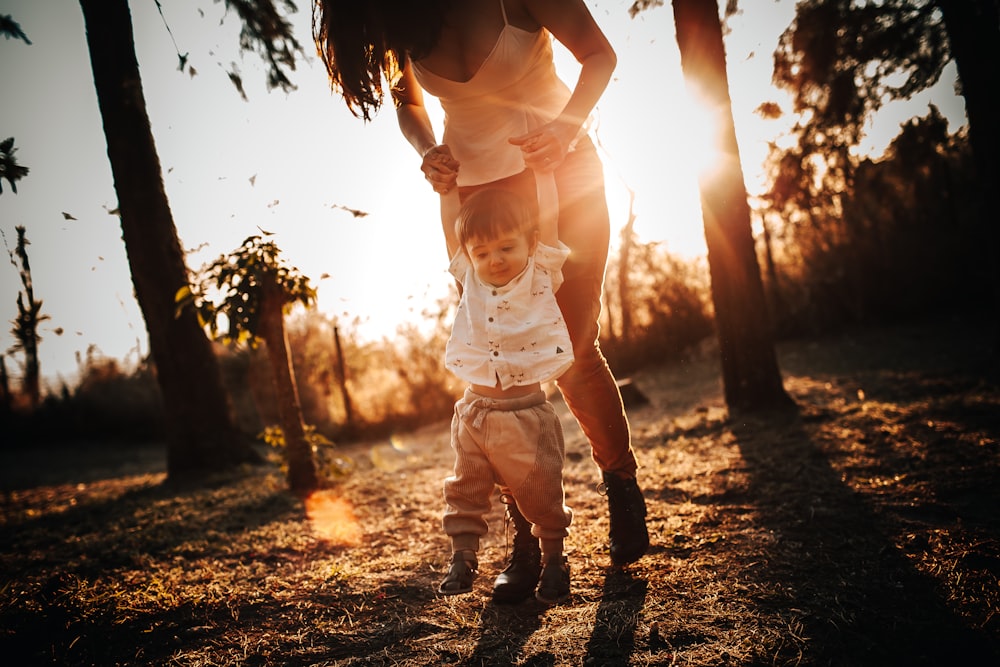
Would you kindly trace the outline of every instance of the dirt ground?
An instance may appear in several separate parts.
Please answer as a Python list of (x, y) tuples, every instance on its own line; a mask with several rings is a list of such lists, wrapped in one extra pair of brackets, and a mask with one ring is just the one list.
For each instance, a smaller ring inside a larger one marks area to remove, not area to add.
[(651, 403), (629, 410), (653, 544), (647, 556), (625, 570), (608, 567), (606, 506), (587, 444), (560, 401), (567, 437), (566, 488), (576, 518), (567, 548), (573, 573), (573, 596), (562, 606), (494, 605), (488, 594), (510, 543), (498, 507), (480, 558), (480, 576), (471, 595), (443, 598), (434, 593), (450, 555), (440, 527), (441, 485), (451, 463), (446, 424), (379, 442), (340, 445), (335, 455), (351, 458), (355, 471), (303, 502), (286, 493), (281, 471), (270, 465), (194, 489), (165, 484), (159, 447), (93, 448), (0, 453), (0, 653), (10, 665), (741, 665), (1000, 665), (1000, 372), (982, 330), (955, 322), (875, 331), (779, 346), (786, 387), (801, 409), (795, 418), (729, 420), (723, 405), (717, 358), (710, 350), (683, 364), (646, 370), (632, 378)]

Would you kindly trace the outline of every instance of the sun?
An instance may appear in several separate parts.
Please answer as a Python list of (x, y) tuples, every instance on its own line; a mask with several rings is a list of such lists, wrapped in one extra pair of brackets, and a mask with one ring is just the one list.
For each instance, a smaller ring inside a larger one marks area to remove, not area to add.
[(703, 256), (706, 252), (700, 204), (699, 176), (718, 164), (718, 152), (714, 149), (711, 116), (679, 86), (664, 89), (657, 94), (655, 106), (661, 110), (656, 123), (630, 123), (625, 119), (606, 119), (599, 131), (614, 241), (631, 214), (635, 216), (635, 230), (641, 241), (662, 243), (670, 253), (689, 259)]
[(678, 147), (693, 171), (700, 177), (705, 176), (718, 167), (722, 158), (719, 146), (719, 136), (722, 130), (720, 110), (711, 108), (688, 92), (676, 107), (675, 116), (683, 131), (680, 135), (680, 143)]

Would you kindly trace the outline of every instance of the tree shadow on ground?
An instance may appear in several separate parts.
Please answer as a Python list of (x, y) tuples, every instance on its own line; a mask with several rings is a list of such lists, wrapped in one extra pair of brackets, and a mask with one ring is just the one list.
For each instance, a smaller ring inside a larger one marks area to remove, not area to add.
[[(216, 624), (252, 614), (252, 606), (239, 601), (216, 601), (208, 594), (205, 601), (192, 600), (162, 613), (145, 613), (131, 620), (129, 610), (122, 608), (123, 587), (148, 586), (150, 595), (172, 596), (177, 582), (167, 582), (156, 575), (165, 561), (181, 564), (215, 554), (215, 568), (232, 570), (247, 560), (271, 565), (300, 557), (295, 549), (274, 545), (263, 550), (240, 541), (241, 536), (285, 520), (302, 521), (302, 504), (281, 487), (250, 493), (231, 476), (197, 487), (181, 487), (151, 478), (120, 491), (67, 503), (64, 510), (35, 516), (30, 513), (6, 517), (0, 528), (0, 559), (7, 581), (32, 583), (10, 583), (7, 592), (12, 605), (0, 610), (0, 627), (5, 627), (5, 653), (57, 664), (114, 664), (136, 660), (144, 663), (143, 652), (146, 648), (162, 657)], [(153, 576), (113, 584), (115, 571), (141, 572), (152, 570)]]
[[(263, 595), (257, 599), (229, 598), (194, 601), (125, 619), (110, 597), (102, 610), (77, 608), (69, 591), (52, 591), (50, 597), (38, 599), (47, 605), (33, 612), (21, 613), (18, 632), (5, 644), (5, 655), (19, 656), (27, 664), (105, 665), (120, 664), (203, 664), (198, 656), (205, 647), (214, 646), (221, 664), (303, 666), (321, 664), (361, 656), (366, 664), (379, 664), (378, 656), (385, 656), (384, 664), (393, 664), (392, 650), (396, 643), (417, 637), (432, 636), (445, 630), (420, 618), (422, 587), (411, 587), (416, 599), (408, 605), (415, 615), (405, 621), (388, 625), (375, 624), (351, 637), (315, 629), (334, 626), (343, 608), (357, 603), (360, 596), (332, 591), (303, 590), (281, 596)], [(301, 617), (302, 606), (310, 608), (308, 619)], [(260, 645), (261, 634), (269, 639), (266, 646)]]
[(0, 527), (0, 543), (16, 544), (22, 553), (45, 552), (55, 538), (78, 545), (70, 560), (79, 564), (79, 574), (89, 574), (88, 567), (100, 570), (131, 564), (137, 555), (172, 553), (180, 557), (187, 555), (184, 547), (205, 543), (206, 535), (239, 534), (276, 521), (302, 515), (302, 504), (284, 488), (276, 487), (269, 492), (243, 495), (241, 485), (232, 485), (235, 476), (228, 475), (213, 481), (209, 480), (197, 486), (180, 486), (166, 482), (152, 483), (100, 498), (75, 502), (61, 512), (10, 519)]
[(44, 443), (32, 446), (16, 445), (0, 448), (0, 494), (43, 486), (54, 486), (66, 484), (89, 484), (98, 481), (136, 475), (149, 475), (165, 473), (167, 448), (164, 443), (115, 443), (76, 442), (69, 444)]
[(917, 571), (897, 546), (899, 524), (845, 484), (842, 473), (833, 467), (816, 432), (823, 415), (789, 419), (778, 429), (765, 420), (743, 420), (731, 426), (749, 477), (744, 500), (759, 507), (756, 519), (772, 538), (759, 555), (761, 566), (746, 569), (745, 575), (760, 585), (753, 603), (784, 619), (790, 629), (788, 640), (775, 661), (798, 660), (809, 665), (813, 647), (821, 647), (822, 656), (835, 664), (901, 666), (960, 664), (987, 664), (1000, 657), (987, 638), (969, 627), (946, 606), (932, 578)]

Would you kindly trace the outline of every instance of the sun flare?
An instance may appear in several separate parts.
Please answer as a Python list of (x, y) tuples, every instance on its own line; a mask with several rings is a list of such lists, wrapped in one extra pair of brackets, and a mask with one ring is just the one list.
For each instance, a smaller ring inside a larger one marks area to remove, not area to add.
[(329, 491), (318, 491), (308, 496), (305, 500), (305, 510), (314, 531), (322, 539), (336, 545), (351, 546), (359, 544), (362, 537), (362, 530), (354, 514), (353, 508), (347, 500), (334, 495)]
[(681, 104), (676, 105), (675, 116), (683, 129), (680, 135), (680, 142), (676, 149), (690, 167), (699, 177), (718, 167), (721, 159), (718, 137), (720, 131), (718, 114), (691, 94), (687, 94)]

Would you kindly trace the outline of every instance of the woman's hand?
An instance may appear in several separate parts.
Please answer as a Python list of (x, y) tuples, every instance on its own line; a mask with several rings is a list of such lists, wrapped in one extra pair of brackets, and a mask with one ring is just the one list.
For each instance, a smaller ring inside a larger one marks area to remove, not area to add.
[(460, 163), (453, 157), (449, 146), (442, 144), (433, 146), (423, 153), (421, 167), (426, 179), (437, 193), (444, 194), (452, 190), (456, 185)]
[(564, 123), (554, 121), (525, 134), (507, 139), (510, 143), (521, 148), (525, 164), (530, 169), (544, 173), (553, 171), (564, 161), (574, 134), (573, 129)]

